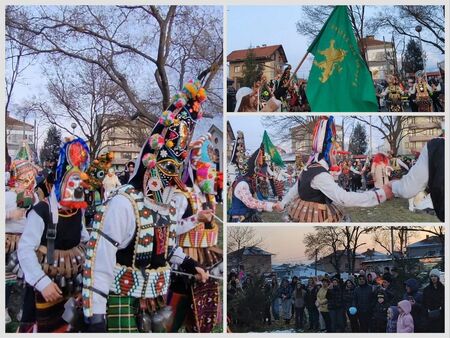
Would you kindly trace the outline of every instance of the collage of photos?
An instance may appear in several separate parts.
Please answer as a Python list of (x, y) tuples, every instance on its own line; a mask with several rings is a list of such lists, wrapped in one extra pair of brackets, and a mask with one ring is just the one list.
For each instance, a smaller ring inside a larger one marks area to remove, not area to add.
[(180, 332), (223, 333), (223, 248), (222, 200), (218, 194), (223, 168), (223, 6), (157, 6), (6, 6), (6, 61), (7, 65), (6, 146), (5, 228), (6, 256), (5, 331), (22, 333), (43, 332), (163, 333)]
[(445, 140), (447, 123), (445, 69), (446, 5), (302, 5), (231, 4), (211, 1), (205, 5), (111, 4), (5, 5), (5, 29), (4, 218), (4, 333), (157, 333), (202, 334), (264, 333), (268, 334), (383, 333), (445, 333), (446, 303), (446, 215)]

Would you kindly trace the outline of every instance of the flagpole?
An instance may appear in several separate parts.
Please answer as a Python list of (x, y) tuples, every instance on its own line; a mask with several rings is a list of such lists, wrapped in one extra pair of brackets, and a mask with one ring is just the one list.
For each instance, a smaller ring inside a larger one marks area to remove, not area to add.
[(308, 57), (309, 52), (307, 51), (296, 68), (295, 69), (292, 74), (291, 77), (290, 81), (292, 80), (294, 76), (297, 72), (306, 59), (307, 55)]

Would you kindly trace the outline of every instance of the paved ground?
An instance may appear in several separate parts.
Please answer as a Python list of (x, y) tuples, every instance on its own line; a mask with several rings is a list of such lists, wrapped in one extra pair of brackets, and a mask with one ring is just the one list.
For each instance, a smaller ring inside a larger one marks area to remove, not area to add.
[[(410, 212), (408, 208), (408, 201), (403, 199), (393, 199), (395, 200), (388, 201), (378, 206), (371, 208), (346, 208), (344, 214), (349, 216), (352, 222), (412, 222), (410, 223), (419, 222), (439, 222), (436, 216), (421, 212)], [(268, 213), (264, 212), (262, 216), (265, 222), (284, 222), (283, 217), (285, 217), (285, 213)]]

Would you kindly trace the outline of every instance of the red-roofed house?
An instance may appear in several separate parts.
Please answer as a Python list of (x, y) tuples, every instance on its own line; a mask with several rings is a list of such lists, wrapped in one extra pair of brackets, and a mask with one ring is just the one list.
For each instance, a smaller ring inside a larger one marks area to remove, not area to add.
[(282, 72), (284, 65), (288, 62), (282, 45), (273, 45), (269, 46), (263, 45), (254, 48), (232, 51), (227, 57), (227, 61), (229, 64), (229, 77), (234, 83), (235, 88), (237, 89), (241, 87), (240, 82), (243, 76), (244, 61), (246, 60), (249, 49), (253, 52), (255, 56), (256, 62), (260, 63), (264, 65), (264, 74), (269, 80), (274, 78), (277, 74)]

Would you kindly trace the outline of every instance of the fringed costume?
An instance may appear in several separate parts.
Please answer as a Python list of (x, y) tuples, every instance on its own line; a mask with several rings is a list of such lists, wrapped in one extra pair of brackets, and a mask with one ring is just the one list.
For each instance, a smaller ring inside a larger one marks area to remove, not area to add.
[(83, 304), (85, 319), (89, 332), (165, 332), (169, 326), (172, 315), (170, 307), (165, 306), (172, 268), (191, 274), (197, 274), (197, 263), (183, 252), (182, 248), (176, 246), (176, 234), (177, 220), (182, 218), (178, 209), (179, 194), (175, 190), (187, 191), (180, 178), (183, 163), (188, 155), (188, 147), (197, 121), (201, 116), (201, 104), (206, 98), (206, 94), (199, 82), (189, 82), (183, 87), (183, 91), (175, 97), (174, 102), (162, 115), (142, 149), (137, 162), (137, 167), (128, 185), (123, 186), (113, 193), (95, 215), (92, 234), (88, 245), (83, 280)]
[[(67, 301), (81, 292), (81, 274), (84, 261), (84, 249), (82, 242), (88, 240), (88, 233), (84, 227), (83, 216), (83, 210), (86, 206), (84, 199), (84, 188), (82, 184), (83, 173), (87, 168), (89, 161), (89, 150), (83, 140), (75, 139), (64, 144), (60, 151), (55, 184), (48, 199), (37, 203), (28, 214), (25, 228), (19, 243), (18, 257), (27, 283), (35, 289), (36, 319), (38, 332), (65, 332), (70, 329), (68, 321), (64, 320), (65, 306)], [(62, 292), (56, 301), (47, 301), (41, 293), (54, 282)]]
[(336, 134), (334, 119), (331, 115), (330, 117), (320, 117), (316, 124), (313, 135), (313, 145), (311, 157), (301, 173), (297, 182), (283, 199), (282, 204), (287, 206), (288, 213), (292, 221), (296, 222), (305, 223), (340, 222), (343, 218), (343, 212), (340, 207), (368, 207), (377, 205), (383, 202), (386, 198), (383, 190), (377, 190), (360, 193), (346, 191), (337, 184), (330, 172), (330, 167), (336, 166), (336, 157), (338, 145), (335, 140)]
[[(211, 332), (218, 319), (218, 309), (220, 302), (218, 282), (210, 279), (205, 283), (194, 282), (185, 276), (173, 274), (170, 289), (168, 304), (172, 306), (174, 313), (174, 319), (170, 331), (177, 332), (183, 324), (188, 332), (200, 332), (204, 333)], [(200, 139), (192, 143), (187, 165), (183, 175), (183, 180), (190, 189), (183, 194), (189, 202), (188, 208), (186, 208), (185, 215), (190, 214), (196, 215), (202, 210), (212, 210), (215, 214), (216, 204), (214, 186), (215, 188), (216, 171), (213, 167), (210, 156), (209, 137), (201, 137)], [(178, 245), (183, 248), (184, 253), (197, 261), (200, 265), (209, 270), (222, 261), (222, 250), (217, 247), (219, 232), (219, 226), (216, 220), (212, 218), (211, 222), (197, 221), (191, 227), (181, 226), (177, 231), (178, 239)]]

